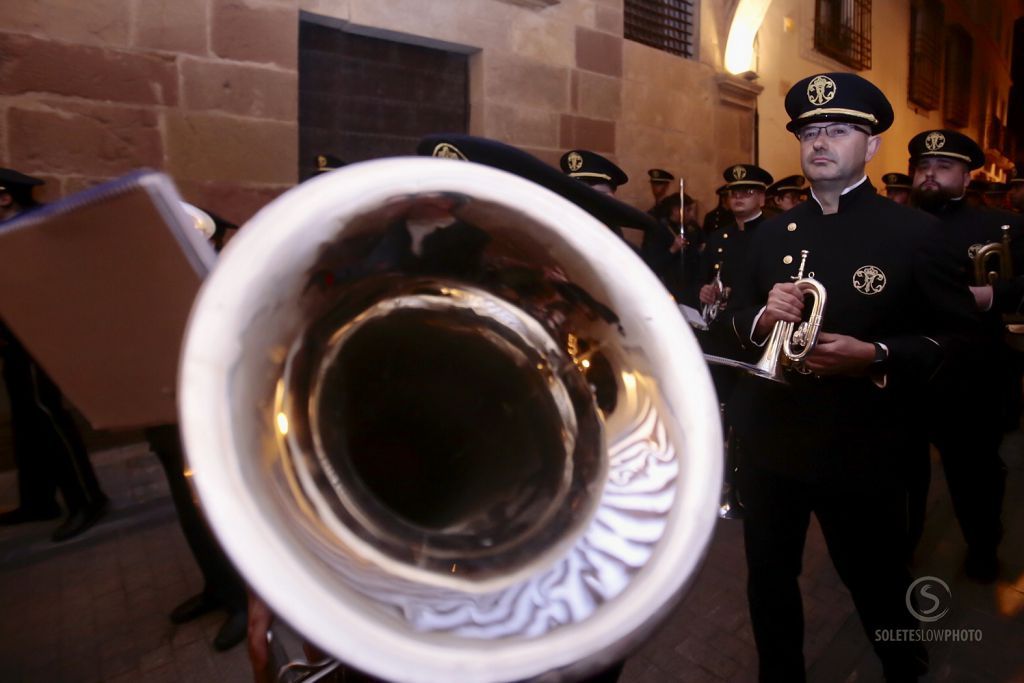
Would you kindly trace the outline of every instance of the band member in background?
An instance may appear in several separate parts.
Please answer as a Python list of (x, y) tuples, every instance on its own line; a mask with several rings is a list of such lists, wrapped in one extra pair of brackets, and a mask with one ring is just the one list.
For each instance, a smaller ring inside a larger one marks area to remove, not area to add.
[(670, 194), (671, 185), (676, 176), (665, 170), (656, 168), (652, 168), (647, 171), (654, 203), (649, 212), (653, 212), (657, 205)]
[(894, 172), (883, 174), (882, 180), (885, 186), (886, 196), (897, 203), (905, 205), (909, 203), (910, 192), (912, 187), (912, 182), (910, 177), (905, 174)]
[(680, 210), (681, 203), (679, 194), (673, 193), (663, 199), (648, 213), (659, 222), (660, 229), (645, 231), (640, 253), (644, 260), (678, 302), (683, 303), (697, 282), (700, 254), (703, 245), (703, 233), (694, 218), (695, 201), (688, 195), (684, 198), (689, 220), (685, 220)]
[[(772, 176), (762, 168), (748, 164), (737, 164), (726, 169), (723, 173), (726, 183), (727, 206), (733, 217), (733, 223), (708, 236), (701, 260), (699, 302), (704, 305), (713, 304), (724, 295), (726, 302), (734, 283), (744, 268), (748, 246), (754, 232), (763, 219), (763, 209), (765, 204), (767, 187), (772, 183)], [(721, 295), (715, 284), (711, 284), (717, 275), (721, 280), (724, 288)]]
[(731, 213), (727, 207), (728, 203), (727, 185), (723, 185), (716, 189), (716, 193), (718, 200), (718, 205), (713, 209), (705, 214), (702, 227), (705, 237), (705, 239), (732, 221), (732, 217)]
[[(767, 188), (774, 180), (768, 172), (756, 165), (738, 164), (723, 170), (728, 205), (733, 221), (708, 237), (701, 258), (698, 299), (703, 311), (722, 310), (726, 308), (734, 284), (741, 276), (746, 266), (748, 248), (756, 229), (762, 223)], [(731, 437), (730, 401), (737, 381), (737, 372), (734, 368), (712, 365), (710, 370), (720, 404), (724, 433), (726, 437), (726, 473), (723, 485), (723, 502), (719, 513), (728, 518), (739, 518), (741, 506), (735, 496), (734, 478), (735, 464), (735, 443)], [(729, 355), (722, 343), (722, 337), (729, 338), (729, 331), (709, 314), (704, 315), (710, 329), (697, 333), (698, 340), (704, 352), (716, 355)]]
[[(808, 198), (805, 178), (800, 175), (792, 175), (781, 179), (769, 186), (766, 195), (767, 199), (766, 214), (767, 218), (787, 211)], [(770, 206), (771, 212), (767, 211)]]
[(952, 353), (968, 341), (978, 318), (968, 292), (956, 283), (954, 262), (932, 237), (937, 226), (933, 218), (879, 197), (865, 175), (865, 165), (879, 149), (880, 135), (893, 121), (893, 109), (881, 90), (851, 73), (820, 73), (797, 82), (786, 95), (787, 128), (797, 136), (803, 173), (810, 182), (812, 199), (760, 226), (750, 245), (748, 267), (736, 289), (724, 322), (734, 333), (737, 350), (756, 360), (778, 322), (800, 323), (805, 299), (793, 281), (799, 270), (823, 284), (828, 296), (819, 340), (802, 365), (809, 374), (787, 370), (785, 385), (744, 374), (734, 394), (733, 411), (740, 458), (738, 485), (745, 512), (744, 533), (748, 571), (748, 597), (762, 681), (804, 682), (802, 605), (798, 580), (810, 514), (817, 516), (832, 559), (851, 596), (888, 682), (913, 681), (927, 670), (927, 654), (921, 643), (878, 639), (878, 630), (917, 628), (905, 602), (911, 579), (905, 564), (905, 498), (900, 461), (917, 431), (907, 426), (906, 405)]
[(611, 161), (597, 153), (581, 149), (567, 151), (560, 159), (560, 166), (563, 173), (578, 180), (603, 193), (614, 195), (619, 187), (629, 182), (628, 175), (619, 167)]
[[(954, 509), (968, 547), (964, 571), (971, 579), (991, 583), (998, 575), (997, 547), (1002, 536), (1001, 512), (1005, 486), (1006, 468), (998, 453), (1006, 417), (1006, 399), (1014, 389), (1008, 388), (1006, 379), (1015, 379), (1015, 393), (1020, 394), (1020, 376), (1011, 371), (1010, 351), (1003, 342), (1004, 326), (998, 313), (986, 313), (978, 330), (984, 346), (965, 363), (949, 370), (937, 390), (929, 393), (928, 413), (930, 441), (939, 449)], [(936, 216), (942, 224), (935, 238), (943, 240), (959, 260), (962, 287), (967, 288), (973, 284), (974, 252), (982, 245), (1001, 240), (1001, 226), (1008, 225), (1018, 234), (1022, 220), (1011, 213), (969, 206), (964, 199), (971, 171), (984, 165), (985, 157), (981, 147), (968, 137), (953, 130), (927, 130), (911, 139), (908, 146), (913, 174), (912, 204)], [(980, 310), (986, 310), (992, 301), (980, 292), (976, 298)], [(928, 471), (919, 472), (920, 481), (928, 482)], [(1019, 417), (1019, 401), (1012, 406)]]
[[(14, 457), (18, 470), (19, 507), (0, 513), (0, 526), (55, 519), (62, 515), (54, 496), (59, 488), (67, 510), (66, 519), (52, 532), (51, 539), (56, 542), (67, 540), (83, 533), (94, 525), (108, 511), (109, 501), (99, 484), (80, 433), (71, 415), (64, 406), (62, 393), (4, 322), (0, 320), (0, 356), (3, 360), (3, 377), (9, 397)], [(0, 168), (0, 223), (39, 205), (33, 196), (33, 189), (45, 181), (10, 169)]]

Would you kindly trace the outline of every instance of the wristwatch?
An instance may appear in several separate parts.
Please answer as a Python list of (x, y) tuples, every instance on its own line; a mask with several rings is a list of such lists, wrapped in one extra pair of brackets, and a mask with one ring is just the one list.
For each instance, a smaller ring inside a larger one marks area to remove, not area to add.
[(884, 370), (885, 364), (887, 363), (889, 356), (888, 348), (883, 344), (877, 342), (873, 343), (875, 351), (875, 355), (870, 367), (872, 371), (879, 371)]

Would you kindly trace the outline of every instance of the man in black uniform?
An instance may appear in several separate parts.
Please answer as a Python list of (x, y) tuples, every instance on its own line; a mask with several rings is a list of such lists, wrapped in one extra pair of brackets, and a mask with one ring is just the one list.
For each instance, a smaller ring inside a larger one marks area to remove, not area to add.
[(983, 195), (983, 204), (990, 209), (1003, 210), (1007, 209), (1006, 200), (1008, 188), (1006, 184), (998, 182), (989, 182), (986, 190)]
[(647, 171), (652, 195), (654, 199), (654, 204), (648, 212), (652, 213), (659, 203), (670, 194), (670, 189), (671, 181), (675, 180), (675, 176), (664, 169), (652, 168)]
[[(774, 180), (768, 172), (756, 165), (740, 164), (728, 167), (723, 173), (728, 207), (734, 220), (708, 237), (701, 258), (697, 298), (701, 307), (718, 305), (720, 312), (726, 306), (734, 284), (739, 280), (745, 267), (749, 245), (757, 228), (765, 218), (762, 213), (766, 199), (766, 189)], [(738, 518), (741, 514), (735, 495), (735, 442), (731, 437), (730, 401), (737, 381), (737, 371), (731, 367), (712, 365), (710, 371), (722, 411), (723, 432), (727, 440), (725, 479), (723, 483), (723, 503), (720, 513), (727, 518)], [(704, 353), (729, 356), (728, 346), (723, 344), (723, 335), (727, 345), (730, 339), (729, 330), (721, 324), (721, 317), (709, 321), (709, 330), (696, 333)]]
[(718, 200), (718, 205), (713, 209), (705, 214), (703, 221), (702, 228), (704, 233), (705, 239), (725, 225), (729, 224), (732, 220), (732, 215), (727, 207), (728, 191), (726, 184), (716, 189), (716, 193)]
[[(996, 550), (1002, 535), (1001, 511), (1005, 485), (1006, 469), (998, 454), (1008, 393), (1007, 379), (1012, 376), (1010, 352), (1003, 342), (1004, 327), (998, 313), (986, 313), (978, 331), (984, 345), (967, 363), (947, 373), (937, 391), (929, 392), (929, 435), (941, 454), (952, 502), (968, 547), (965, 569), (968, 577), (985, 582), (995, 580), (998, 570)], [(951, 130), (927, 130), (911, 139), (908, 146), (913, 174), (913, 204), (937, 217), (942, 222), (939, 235), (959, 260), (962, 285), (967, 289), (973, 282), (974, 252), (982, 245), (1001, 240), (1001, 226), (1008, 224), (1016, 235), (1020, 228), (1021, 218), (1007, 212), (969, 206), (964, 199), (971, 171), (984, 165), (985, 155), (979, 146), (967, 136)], [(986, 310), (988, 302), (978, 302), (980, 310)], [(922, 481), (927, 481), (927, 470), (920, 473)], [(1020, 392), (1019, 375), (1016, 379), (1016, 393)]]
[(787, 128), (798, 136), (803, 172), (810, 182), (812, 199), (759, 227), (749, 250), (750, 259), (727, 316), (737, 344), (756, 358), (777, 322), (800, 322), (805, 299), (793, 282), (807, 253), (803, 277), (811, 275), (827, 289), (827, 306), (818, 343), (802, 365), (810, 374), (786, 371), (786, 385), (744, 374), (734, 394), (734, 421), (740, 449), (739, 489), (745, 510), (744, 533), (748, 571), (748, 597), (762, 681), (804, 682), (803, 619), (798, 576), (810, 514), (817, 516), (835, 567), (851, 594), (863, 626), (882, 664), (887, 681), (913, 681), (927, 669), (927, 653), (919, 643), (880, 638), (876, 634), (918, 626), (904, 603), (911, 578), (904, 563), (905, 501), (899, 462), (908, 439), (905, 409), (907, 393), (929, 379), (957, 346), (967, 340), (977, 319), (969, 293), (955, 282), (954, 263), (931, 236), (937, 227), (933, 218), (879, 197), (865, 175), (865, 166), (880, 146), (879, 134), (891, 126), (894, 111), (882, 92), (869, 82), (851, 73), (822, 73), (802, 79), (786, 94)]
[(792, 175), (781, 179), (770, 185), (766, 194), (767, 199), (773, 210), (769, 217), (789, 210), (806, 199), (807, 188), (805, 178), (800, 175)]
[[(14, 457), (18, 470), (19, 507), (0, 514), (0, 525), (55, 519), (61, 515), (54, 497), (58, 488), (67, 508), (68, 515), (52, 534), (52, 541), (63, 541), (79, 535), (94, 525), (107, 511), (108, 499), (100, 487), (80, 433), (69, 412), (65, 409), (60, 391), (5, 324), (0, 320), (0, 356), (3, 360), (3, 376), (10, 402)], [(31, 192), (44, 181), (10, 169), (0, 168), (0, 223), (38, 205)]]
[[(690, 304), (690, 297), (697, 281), (701, 248), (703, 247), (703, 235), (699, 226), (693, 218), (695, 202), (688, 194), (682, 202), (677, 192), (665, 197), (647, 213), (658, 222), (660, 229), (648, 230), (644, 232), (640, 255), (678, 302)], [(685, 205), (685, 211), (680, 210), (681, 205)]]
[(614, 195), (618, 187), (628, 182), (628, 175), (620, 168), (610, 160), (597, 153), (581, 149), (567, 151), (560, 159), (560, 166), (563, 173), (580, 181), (603, 193)]
[(773, 180), (770, 174), (758, 166), (747, 164), (738, 164), (725, 169), (723, 176), (726, 181), (727, 204), (733, 219), (731, 223), (708, 237), (701, 260), (699, 300), (702, 305), (714, 304), (720, 297), (717, 285), (712, 283), (716, 275), (722, 281), (724, 297), (727, 301), (732, 288), (744, 268), (749, 244), (754, 232), (763, 219), (762, 214), (766, 198), (766, 190)]
[(885, 186), (886, 196), (897, 203), (905, 205), (909, 203), (910, 192), (912, 188), (912, 182), (910, 177), (906, 174), (894, 172), (883, 174), (882, 179)]

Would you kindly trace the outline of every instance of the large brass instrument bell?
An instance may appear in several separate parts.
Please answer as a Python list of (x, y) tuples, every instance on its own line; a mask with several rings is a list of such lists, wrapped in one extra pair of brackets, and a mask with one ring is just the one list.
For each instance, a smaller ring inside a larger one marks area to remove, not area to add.
[(191, 477), (211, 526), (242, 575), (280, 618), (324, 651), (364, 672), (395, 682), (567, 681), (607, 667), (640, 643), (694, 578), (715, 525), (722, 470), (719, 406), (700, 349), (664, 288), (622, 240), (584, 211), (549, 190), (509, 173), (463, 161), (421, 158), (381, 160), (348, 166), (303, 183), (259, 211), (225, 250), (193, 308), (182, 357), (178, 400)]

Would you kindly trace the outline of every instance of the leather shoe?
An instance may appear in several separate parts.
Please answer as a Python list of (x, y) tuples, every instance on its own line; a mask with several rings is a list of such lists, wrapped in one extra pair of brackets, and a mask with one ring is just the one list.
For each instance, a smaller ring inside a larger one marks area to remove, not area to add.
[(221, 607), (218, 601), (204, 593), (200, 593), (191, 597), (180, 604), (173, 609), (169, 616), (171, 622), (177, 624), (182, 624), (196, 619), (208, 613)]
[(246, 639), (248, 625), (247, 612), (245, 609), (241, 609), (231, 612), (220, 628), (214, 639), (213, 644), (214, 649), (222, 652), (228, 650)]
[(61, 509), (55, 505), (51, 508), (44, 508), (39, 510), (19, 507), (0, 513), (0, 526), (14, 525), (39, 521), (47, 521), (59, 518), (61, 514)]
[(109, 500), (105, 495), (103, 498), (94, 503), (90, 504), (70, 513), (63, 523), (51, 535), (52, 542), (59, 542), (68, 540), (82, 534), (98, 522), (107, 512)]
[(996, 550), (977, 550), (969, 548), (965, 561), (964, 569), (967, 577), (979, 583), (986, 584), (993, 583), (999, 576), (999, 564)]

